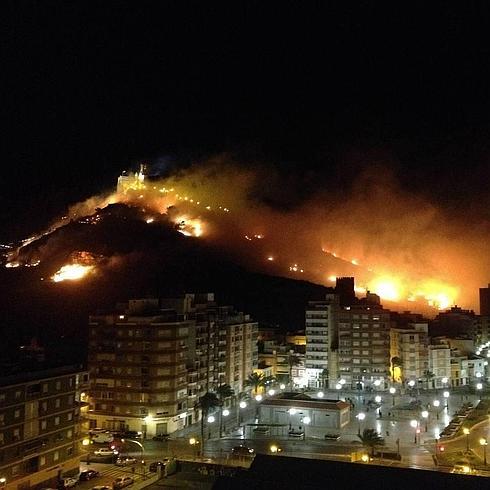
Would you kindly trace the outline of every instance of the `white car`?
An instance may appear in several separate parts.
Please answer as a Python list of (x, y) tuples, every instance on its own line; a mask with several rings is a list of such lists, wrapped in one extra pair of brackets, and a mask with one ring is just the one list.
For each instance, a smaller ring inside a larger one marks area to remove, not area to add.
[(97, 456), (112, 456), (118, 454), (118, 451), (110, 449), (102, 448), (95, 451), (94, 450), (94, 455)]
[(127, 486), (132, 485), (134, 482), (133, 478), (125, 476), (123, 477), (119, 477), (114, 480), (113, 485), (113, 489), (117, 489), (126, 487)]
[(76, 486), (78, 484), (78, 480), (76, 478), (70, 477), (64, 477), (62, 480), (64, 488), (72, 488)]

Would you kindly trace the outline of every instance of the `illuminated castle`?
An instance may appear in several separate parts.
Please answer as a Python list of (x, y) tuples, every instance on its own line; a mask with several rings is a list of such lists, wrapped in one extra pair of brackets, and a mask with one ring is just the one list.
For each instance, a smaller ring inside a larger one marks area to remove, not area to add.
[(140, 164), (140, 168), (139, 172), (133, 172), (123, 171), (121, 175), (118, 177), (117, 186), (117, 193), (126, 193), (130, 190), (142, 190), (146, 188), (145, 182), (145, 178), (147, 175), (147, 164)]

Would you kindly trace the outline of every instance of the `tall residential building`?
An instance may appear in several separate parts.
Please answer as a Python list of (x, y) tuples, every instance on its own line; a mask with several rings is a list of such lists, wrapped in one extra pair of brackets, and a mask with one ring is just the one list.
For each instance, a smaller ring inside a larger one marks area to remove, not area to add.
[(62, 477), (78, 475), (80, 459), (79, 449), (80, 435), (80, 393), (87, 381), (87, 373), (78, 365), (55, 368), (4, 376), (0, 377), (0, 477), (3, 482), (2, 488), (19, 490), (43, 487), (56, 487)]
[(490, 317), (490, 283), (487, 288), (480, 288), (479, 292), (480, 306), (480, 315)]
[[(367, 301), (362, 304), (342, 308), (338, 315), (338, 378), (345, 380), (346, 386), (356, 389), (372, 388), (381, 389), (387, 388), (390, 377), (390, 311), (373, 301), (373, 295), (368, 294)], [(334, 381), (339, 381), (330, 379), (330, 385)]]
[(422, 377), (425, 387), (430, 388), (443, 388), (448, 385), (441, 380), (445, 379), (450, 380), (452, 375), (451, 360), (451, 350), (449, 346), (444, 344), (438, 344), (436, 345), (429, 345), (429, 371), (434, 376), (430, 377)]
[(229, 384), (237, 392), (242, 391), (246, 377), (257, 367), (257, 324), (246, 315), (235, 311), (232, 307), (217, 306), (212, 295), (185, 294), (179, 298), (132, 300), (115, 314), (90, 316), (89, 368), (92, 375), (90, 392), (92, 425), (116, 430), (125, 429), (140, 431), (148, 435), (173, 432), (200, 419), (201, 413), (196, 407), (199, 397), (223, 384)]
[(404, 328), (392, 328), (390, 331), (390, 354), (391, 360), (398, 358), (399, 366), (390, 366), (393, 370), (392, 375), (396, 382), (407, 382), (413, 380), (417, 382), (429, 368), (429, 360), (428, 347), (429, 343), (428, 330), (428, 322), (410, 323)]
[(324, 301), (310, 301), (307, 306), (305, 316), (305, 328), (306, 344), (305, 361), (306, 375), (309, 387), (322, 387), (334, 384), (338, 376), (336, 348), (338, 340), (337, 335), (337, 316), (340, 309), (340, 305), (339, 296), (333, 293), (328, 293)]

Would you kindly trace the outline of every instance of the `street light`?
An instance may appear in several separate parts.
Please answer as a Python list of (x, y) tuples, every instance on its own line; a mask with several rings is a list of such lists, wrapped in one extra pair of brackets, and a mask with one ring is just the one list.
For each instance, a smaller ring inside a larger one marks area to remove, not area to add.
[(466, 436), (466, 451), (469, 452), (469, 439), (470, 429), (466, 427), (464, 429), (463, 427), (463, 432)]
[(193, 437), (192, 436), (189, 440), (189, 443), (193, 449), (194, 453), (194, 457), (197, 458), (198, 454), (198, 447), (199, 441), (197, 438)]
[(283, 390), (286, 388), (286, 385), (282, 383), (281, 385), (280, 383), (280, 389)]
[(439, 420), (439, 410), (438, 410), (440, 405), (440, 401), (438, 400), (434, 400), (433, 403), (433, 405), (436, 410), (436, 419)]
[(262, 401), (263, 398), (262, 395), (259, 394), (255, 396), (255, 400), (258, 402)]
[(429, 412), (426, 410), (425, 410), (421, 412), (421, 416), (425, 419), (425, 432), (429, 431), (428, 430), (428, 422)]
[(487, 440), (484, 438), (480, 438), (479, 442), (483, 449), (484, 464), (485, 466), (487, 465), (486, 452), (486, 447), (488, 444)]
[(270, 389), (268, 392), (269, 397), (270, 396), (273, 396), (275, 394), (275, 390), (274, 389)]
[(395, 398), (396, 388), (392, 387), (390, 387), (389, 391), (392, 396), (392, 405), (395, 406)]
[(416, 420), (414, 419), (410, 421), (410, 426), (415, 429), (414, 443), (417, 444), (417, 440), (418, 428), (419, 422)]
[(476, 385), (476, 389), (478, 390), (482, 390), (483, 386), (483, 384), (481, 383), (477, 383)]
[(215, 421), (215, 417), (213, 415), (209, 415), (211, 416), (208, 416), (207, 421), (209, 423), (214, 423)]
[(449, 391), (445, 391), (443, 392), (443, 396), (445, 399), (445, 408), (448, 408), (448, 399), (450, 395)]
[(356, 416), (358, 419), (358, 436), (362, 435), (361, 434), (361, 423), (365, 418), (365, 413), (361, 412)]
[(379, 404), (379, 402), (380, 404), (382, 400), (381, 396), (377, 395), (375, 398), (375, 402)]
[(340, 395), (340, 390), (342, 389), (342, 385), (339, 383), (337, 383), (335, 387), (337, 391), (337, 399), (339, 399)]
[(324, 393), (321, 391), (320, 390), (317, 394), (318, 399), (319, 398), (323, 398), (324, 397)]

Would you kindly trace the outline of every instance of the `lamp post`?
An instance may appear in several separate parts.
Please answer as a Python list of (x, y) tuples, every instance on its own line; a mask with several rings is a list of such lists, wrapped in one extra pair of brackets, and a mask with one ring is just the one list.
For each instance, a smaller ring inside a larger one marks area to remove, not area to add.
[(390, 387), (389, 391), (392, 396), (392, 406), (395, 406), (395, 398), (396, 388), (392, 387)]
[(463, 427), (463, 432), (466, 436), (466, 451), (469, 452), (469, 439), (470, 429), (466, 427), (464, 429)]
[(362, 435), (361, 434), (361, 423), (365, 418), (365, 413), (361, 412), (357, 415), (358, 423), (358, 436)]
[(192, 436), (189, 440), (189, 443), (193, 449), (194, 457), (194, 459), (197, 459), (198, 453), (198, 447), (199, 441), (197, 438), (193, 437)]
[(429, 412), (426, 410), (425, 410), (421, 412), (421, 415), (425, 421), (425, 432), (429, 431), (428, 430), (428, 422)]
[(486, 447), (488, 444), (487, 440), (484, 438), (480, 438), (479, 442), (483, 449), (483, 458), (485, 467), (487, 465), (486, 452)]
[(439, 413), (440, 401), (438, 400), (434, 400), (432, 404), (436, 410), (436, 419), (439, 420)]
[(449, 391), (444, 391), (443, 394), (443, 396), (445, 400), (445, 407), (446, 409), (450, 408), (448, 406), (448, 399), (450, 395)]
[(417, 440), (418, 428), (419, 422), (416, 420), (414, 419), (410, 421), (410, 426), (415, 429), (414, 442), (416, 444), (417, 444)]
[[(237, 415), (238, 425), (241, 430), (242, 417), (241, 413), (241, 409), (245, 409), (247, 407), (247, 403), (244, 401), (240, 401), (240, 402), (237, 406)], [(244, 435), (243, 432), (242, 430), (242, 435)]]
[(337, 383), (335, 387), (337, 391), (337, 400), (341, 399), (340, 398), (340, 390), (342, 389), (342, 385), (339, 383)]

